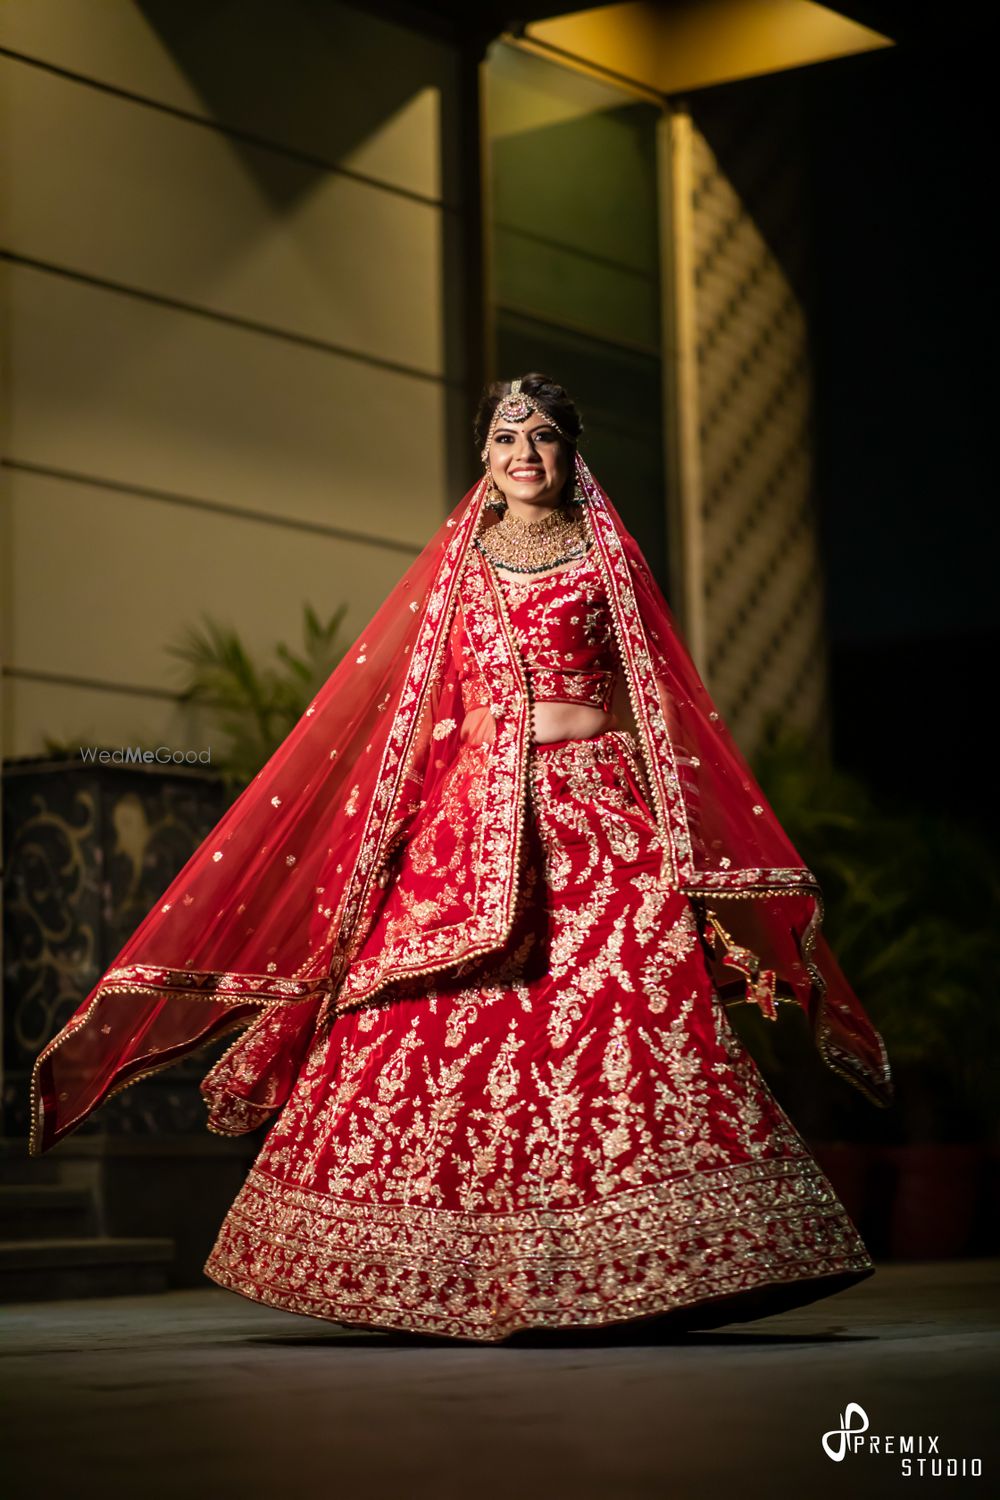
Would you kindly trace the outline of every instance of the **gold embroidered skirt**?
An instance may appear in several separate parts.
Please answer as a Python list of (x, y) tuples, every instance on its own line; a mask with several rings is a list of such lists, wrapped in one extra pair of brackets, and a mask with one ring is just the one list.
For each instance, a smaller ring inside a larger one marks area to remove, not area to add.
[(589, 740), (532, 747), (530, 800), (517, 920), (506, 947), (468, 971), (395, 988), (356, 1010), (343, 1012), (317, 1041), (223, 1224), (205, 1271), (216, 1283), (263, 1303), (344, 1323), (496, 1343), (521, 1330), (584, 1328), (673, 1313), (700, 1327), (820, 1296), (871, 1273), (867, 1251), (829, 1184), (730, 1028), (711, 981), (694, 911), (687, 897), (657, 884), (661, 849), (642, 791), (632, 737), (617, 730)]

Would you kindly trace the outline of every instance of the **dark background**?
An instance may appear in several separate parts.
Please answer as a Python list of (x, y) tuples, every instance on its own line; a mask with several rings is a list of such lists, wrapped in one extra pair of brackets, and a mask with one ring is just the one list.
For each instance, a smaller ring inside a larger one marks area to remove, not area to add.
[[(839, 0), (830, 7), (895, 39), (893, 48), (695, 92), (684, 100), (766, 238), (772, 209), (766, 180), (741, 180), (738, 121), (754, 115), (753, 128), (793, 132), (801, 179), (801, 237), (779, 224), (771, 242), (809, 310), (816, 391), (816, 484), (827, 585), (834, 757), (839, 766), (863, 776), (886, 806), (925, 808), (998, 832), (988, 728), (1000, 629), (1000, 585), (995, 580), (989, 362), (992, 352), (992, 244), (985, 227), (993, 196), (991, 51), (986, 37), (994, 6), (906, 0)], [(456, 0), (391, 9), (435, 16), (439, 25), (482, 37), (567, 7), (529, 0), (496, 0), (470, 10)]]
[(992, 424), (988, 401), (992, 277), (987, 277), (988, 242), (983, 221), (992, 193), (992, 167), (985, 128), (989, 87), (974, 38), (944, 46), (927, 36), (896, 48), (816, 70), (810, 117), (814, 287), (812, 317), (817, 383), (818, 493), (827, 576), (836, 759), (867, 774), (888, 797), (898, 790), (955, 815), (997, 822), (988, 731), (1000, 622), (995, 572), (992, 479), (986, 457)]
[[(827, 587), (834, 761), (864, 778), (886, 807), (918, 808), (998, 831), (988, 728), (1000, 633), (1000, 590), (995, 575), (991, 447), (992, 246), (984, 225), (992, 195), (993, 165), (986, 122), (991, 92), (982, 37), (957, 14), (946, 28), (941, 6), (937, 25), (912, 26), (895, 48), (692, 93), (685, 102), (808, 310), (815, 388), (816, 493)], [(797, 185), (792, 194), (776, 178), (792, 169)], [(758, 148), (766, 132), (774, 136), (769, 153)], [(789, 224), (789, 204), (803, 222)], [(753, 135), (757, 150), (740, 150)]]

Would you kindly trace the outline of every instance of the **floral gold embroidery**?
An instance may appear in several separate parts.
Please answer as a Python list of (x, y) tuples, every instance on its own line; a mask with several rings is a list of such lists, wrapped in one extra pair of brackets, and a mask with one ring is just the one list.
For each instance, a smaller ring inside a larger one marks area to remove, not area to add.
[[(220, 1231), (205, 1271), (217, 1282), (263, 1303), (330, 1319), (496, 1343), (519, 1328), (598, 1325), (656, 1313), (753, 1288), (832, 1276), (861, 1277), (872, 1268), (867, 1252), (834, 1193), (731, 1030), (712, 983), (690, 898), (659, 881), (662, 839), (647, 807), (631, 793), (633, 747), (617, 732), (568, 746), (535, 747), (530, 756), (523, 859), (510, 932), (497, 949), (435, 974), (396, 982), (316, 1035), (293, 1090)], [(623, 826), (631, 832), (624, 853), (614, 851)]]

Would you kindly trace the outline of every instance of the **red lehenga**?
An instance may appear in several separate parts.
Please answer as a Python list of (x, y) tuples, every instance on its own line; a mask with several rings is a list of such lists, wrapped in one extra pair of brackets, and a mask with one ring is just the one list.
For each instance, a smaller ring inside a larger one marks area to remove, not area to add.
[[(482, 484), (451, 515), (283, 745), (196, 854), (35, 1068), (36, 1150), (48, 1148), (117, 1089), (233, 1026), (249, 1027), (203, 1080), (211, 1129), (238, 1134), (278, 1114), (205, 1266), (214, 1281), (261, 1302), (341, 1322), (496, 1342), (522, 1329), (596, 1326), (664, 1313), (740, 1315), (748, 1296), (803, 1302), (871, 1273), (870, 1258), (832, 1189), (729, 1027), (722, 998), (740, 998), (771, 1015), (782, 1000), (808, 1010), (823, 1058), (879, 1103), (890, 1097), (884, 1048), (820, 936), (820, 894), (713, 708), (638, 549), (603, 492), (578, 459), (591, 543), (587, 556), (557, 574), (519, 584), (499, 579), (473, 545), (488, 516)], [(532, 744), (530, 702), (553, 699), (609, 705), (613, 686), (622, 727), (587, 740)]]

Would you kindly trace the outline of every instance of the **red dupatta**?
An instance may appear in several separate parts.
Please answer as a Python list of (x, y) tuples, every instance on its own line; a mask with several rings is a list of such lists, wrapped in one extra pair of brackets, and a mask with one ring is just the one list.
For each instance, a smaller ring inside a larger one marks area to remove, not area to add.
[[(317, 1027), (397, 980), (460, 966), (502, 945), (514, 920), (530, 738), (529, 688), (500, 591), (472, 542), (479, 529), (495, 523), (481, 480), (449, 515), (273, 755), (182, 869), (71, 1018), (38, 1056), (32, 1080), (32, 1153), (44, 1152), (117, 1091), (234, 1029), (244, 1032), (203, 1080), (211, 1128), (230, 1134), (254, 1128), (285, 1102)], [(769, 1015), (783, 998), (808, 1012), (823, 1060), (877, 1103), (888, 1103), (892, 1089), (883, 1045), (821, 936), (822, 901), (817, 881), (793, 848), (706, 692), (644, 558), (610, 500), (578, 456), (577, 477), (615, 622), (624, 695), (642, 756), (664, 853), (661, 880), (697, 898), (730, 976), (739, 973), (743, 995)], [(376, 918), (395, 898), (393, 859), (412, 836), (426, 842), (430, 861), (446, 858), (455, 873), (454, 898), (401, 942), (371, 943)]]

